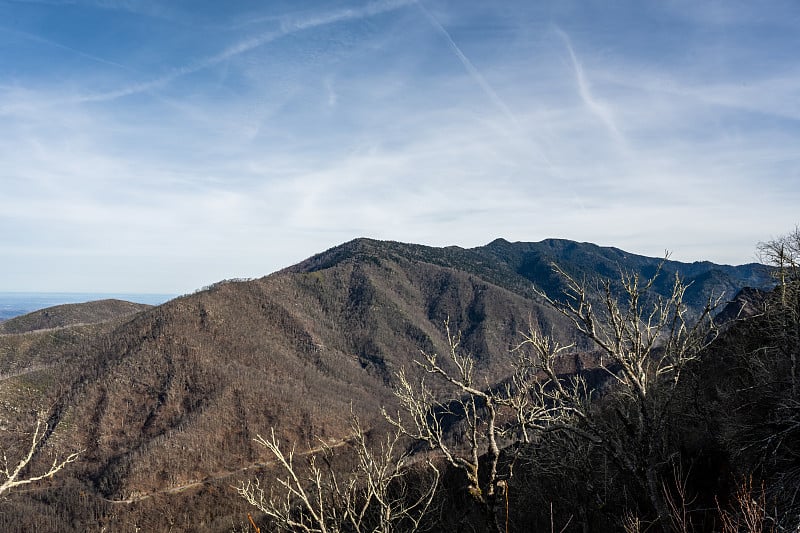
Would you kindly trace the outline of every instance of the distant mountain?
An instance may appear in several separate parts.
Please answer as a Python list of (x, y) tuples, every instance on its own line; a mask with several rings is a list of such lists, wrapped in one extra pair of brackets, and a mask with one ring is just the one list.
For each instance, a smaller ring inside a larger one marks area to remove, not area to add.
[(676, 274), (689, 286), (686, 296), (686, 303), (700, 309), (710, 297), (722, 296), (728, 300), (733, 299), (742, 287), (762, 289), (771, 288), (775, 284), (768, 267), (754, 263), (739, 266), (719, 265), (707, 261), (686, 263), (632, 254), (616, 248), (559, 239), (549, 239), (534, 243), (511, 243), (500, 238), (484, 247), (474, 249), (479, 253), (492, 257), (498, 262), (508, 265), (509, 269), (546, 292), (555, 298), (563, 289), (562, 279), (553, 272), (552, 265), (557, 264), (576, 279), (594, 279), (599, 276), (617, 282), (621, 272), (636, 273), (645, 279), (653, 276), (661, 264), (661, 272), (654, 286), (654, 292), (664, 296), (670, 295)]
[(82, 324), (93, 324), (137, 313), (148, 309), (153, 306), (114, 299), (108, 299), (78, 304), (66, 304), (47, 308), (10, 319), (0, 324), (0, 334), (7, 333), (19, 333)]
[(159, 305), (177, 296), (172, 294), (134, 293), (94, 293), (62, 292), (10, 292), (0, 291), (0, 322), (19, 316), (50, 307), (68, 304), (73, 304), (112, 299), (152, 305)]
[[(132, 308), (129, 318), (119, 318), (123, 304), (108, 302), (82, 308), (55, 308), (0, 326), (21, 332), (59, 326), (53, 336), (43, 331), (0, 336), (0, 345), (11, 345), (0, 360), (15, 369), (0, 382), (0, 416), (9, 426), (24, 427), (31, 405), (51, 406), (51, 422), (56, 428), (47, 445), (84, 449), (81, 460), (47, 490), (16, 495), (14, 502), (0, 504), (0, 529), (11, 531), (18, 524), (33, 524), (41, 531), (133, 531), (132, 523), (145, 530), (228, 531), (241, 524), (246, 509), (229, 487), (265, 468), (263, 452), (252, 439), (272, 427), (282, 439), (296, 442), (298, 450), (315, 447), (317, 436), (336, 443), (348, 435), (347, 419), (351, 408), (370, 426), (380, 424), (377, 406), (393, 406), (391, 389), (394, 373), (403, 366), (414, 372), (418, 350), (445, 351), (444, 320), (463, 333), (463, 347), (474, 355), (482, 383), (498, 383), (507, 377), (513, 348), (530, 323), (588, 350), (589, 344), (575, 336), (570, 323), (533, 293), (533, 285), (554, 293), (561, 288), (549, 265), (554, 261), (575, 276), (618, 276), (618, 269), (652, 275), (660, 260), (584, 243), (548, 239), (539, 243), (510, 243), (500, 239), (477, 249), (439, 248), (358, 238), (256, 281), (221, 282), (206, 290), (145, 310)], [(748, 284), (762, 289), (771, 283), (765, 268), (755, 265), (732, 267), (701, 263), (666, 262), (660, 290), (668, 286), (675, 271), (691, 280), (697, 299), (722, 290), (736, 292)], [(92, 327), (68, 325), (100, 319), (105, 311), (117, 319)], [(56, 494), (74, 505), (47, 505)]]

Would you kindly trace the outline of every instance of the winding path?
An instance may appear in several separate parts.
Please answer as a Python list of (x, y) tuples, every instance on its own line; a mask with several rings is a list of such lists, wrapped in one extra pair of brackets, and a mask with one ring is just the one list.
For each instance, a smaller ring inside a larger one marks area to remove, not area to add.
[[(143, 494), (135, 493), (130, 498), (114, 500), (115, 499), (102, 498), (104, 501), (115, 504), (129, 504), (139, 502), (145, 500), (164, 494), (176, 494), (188, 490), (201, 487), (208, 484), (237, 475), (252, 469), (270, 467), (274, 466), (278, 464), (277, 460), (262, 462), (256, 462), (238, 469), (213, 474), (199, 481), (194, 481), (179, 485), (166, 488)], [(326, 448), (336, 448), (344, 446), (355, 437), (351, 435), (325, 445), (321, 445), (301, 452), (295, 453), (295, 457), (301, 457), (311, 455), (322, 451)]]

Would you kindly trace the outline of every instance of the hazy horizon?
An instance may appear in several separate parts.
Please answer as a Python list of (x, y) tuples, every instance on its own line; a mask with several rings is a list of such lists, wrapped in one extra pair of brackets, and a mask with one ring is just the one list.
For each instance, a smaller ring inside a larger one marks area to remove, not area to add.
[(41, 292), (19, 291), (0, 291), (0, 321), (6, 320), (42, 309), (59, 305), (81, 303), (104, 299), (117, 299), (151, 305), (159, 305), (179, 295), (174, 294), (122, 293), (92, 293), (70, 292)]

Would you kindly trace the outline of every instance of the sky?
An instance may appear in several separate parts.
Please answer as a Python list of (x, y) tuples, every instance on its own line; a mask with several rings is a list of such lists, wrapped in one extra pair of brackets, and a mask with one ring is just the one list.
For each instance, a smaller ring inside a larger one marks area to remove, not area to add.
[(755, 261), (756, 244), (791, 231), (800, 220), (800, 3), (735, 1), (403, 0), (281, 1), (75, 0), (0, 0), (0, 291), (55, 291), (185, 293), (223, 279), (262, 276), (359, 236), (438, 246), (478, 247), (500, 237), (513, 241), (536, 241), (553, 237), (592, 242), (645, 255), (736, 264)]

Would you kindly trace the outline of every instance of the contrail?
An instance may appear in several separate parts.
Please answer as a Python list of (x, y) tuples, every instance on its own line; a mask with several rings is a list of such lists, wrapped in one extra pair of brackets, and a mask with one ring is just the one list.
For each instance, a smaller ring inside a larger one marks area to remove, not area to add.
[(472, 78), (481, 88), (486, 95), (513, 123), (517, 123), (517, 119), (505, 102), (500, 97), (470, 60), (466, 56), (454, 41), (449, 33), (435, 17), (425, 7), (421, 1), (416, 1), (417, 4), (432, 24), (446, 39), (450, 47), (456, 55)]
[(114, 10), (183, 24), (184, 22), (183, 18), (178, 15), (180, 13), (169, 7), (164, 7), (163, 3), (159, 6), (150, 3), (126, 0), (4, 0), (4, 3), (12, 3), (34, 5), (78, 7), (86, 7), (105, 10)]
[(555, 31), (563, 41), (569, 54), (575, 74), (579, 94), (584, 104), (589, 110), (593, 114), (600, 119), (617, 142), (623, 146), (627, 145), (624, 138), (617, 126), (610, 110), (596, 99), (592, 93), (590, 85), (585, 76), (582, 66), (577, 57), (572, 46), (569, 36), (559, 26), (554, 26)]
[(229, 47), (214, 55), (194, 63), (177, 68), (160, 77), (147, 81), (134, 84), (112, 91), (87, 95), (77, 98), (78, 102), (106, 101), (151, 90), (168, 84), (176, 79), (202, 70), (286, 36), (297, 32), (334, 23), (376, 16), (376, 15), (401, 8), (414, 2), (416, 0), (386, 0), (370, 3), (359, 9), (347, 9), (301, 20), (287, 21), (282, 24), (280, 30), (262, 34), (256, 37), (244, 40)]
[[(553, 170), (555, 166), (548, 156), (541, 140), (525, 135), (516, 115), (496, 92), (480, 72), (454, 41), (449, 33), (435, 17), (423, 4), (421, 0), (414, 0), (431, 23), (446, 39), (450, 47), (474, 81), (478, 84), (484, 93), (512, 124), (512, 131), (505, 131), (504, 134), (509, 138), (525, 138), (533, 144), (540, 158), (549, 169)], [(532, 137), (538, 137), (534, 133)]]
[(104, 64), (133, 72), (136, 71), (129, 67), (82, 51), (28, 32), (23, 31), (0, 26), (0, 31), (3, 31), (14, 34), (29, 40), (62, 49), (73, 53), (92, 61)]

